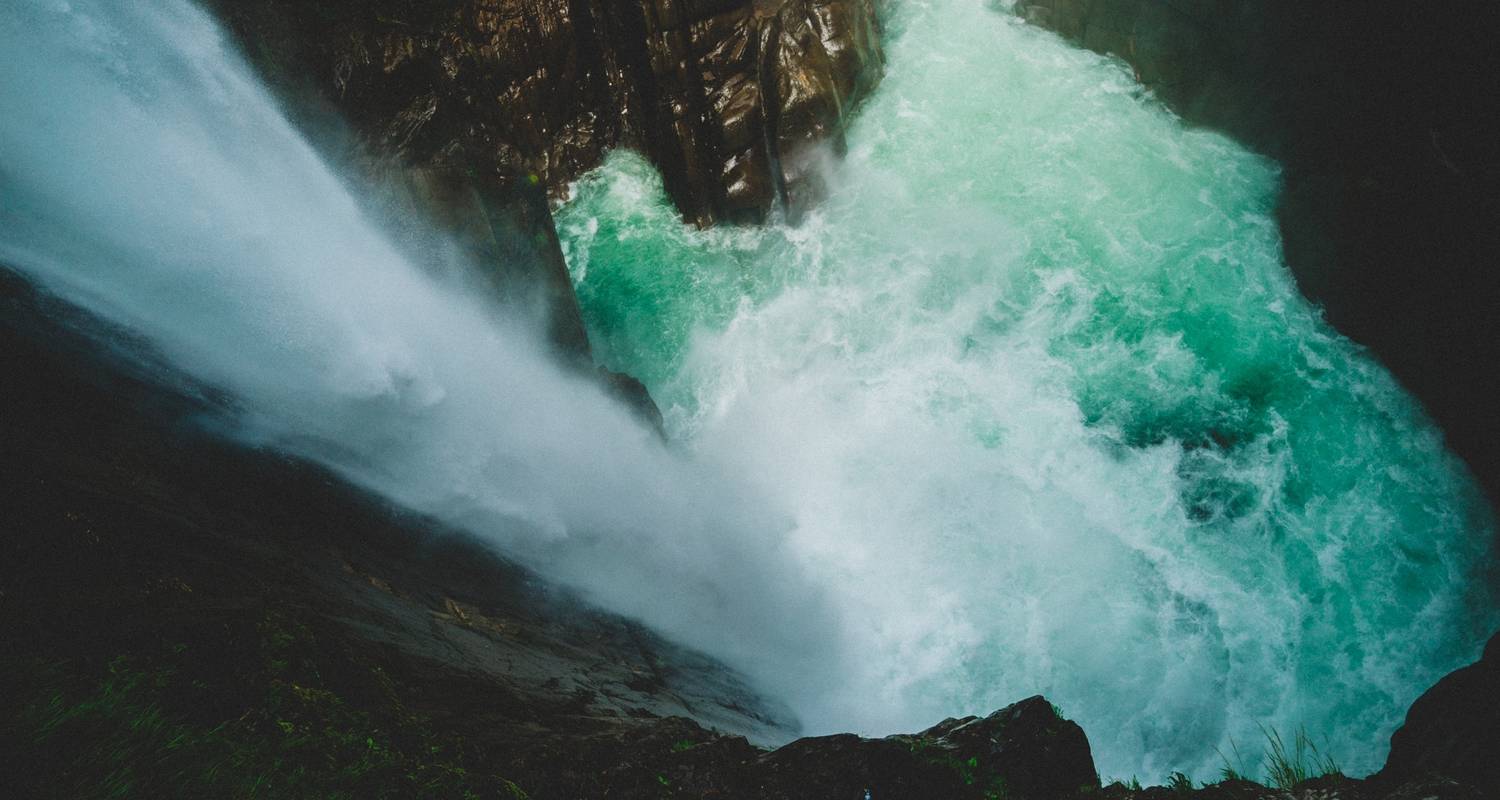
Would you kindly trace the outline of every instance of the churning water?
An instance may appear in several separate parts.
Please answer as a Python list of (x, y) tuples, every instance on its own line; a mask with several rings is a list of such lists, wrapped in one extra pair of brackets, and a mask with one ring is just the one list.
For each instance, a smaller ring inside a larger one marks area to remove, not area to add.
[(1138, 96), (1120, 69), (1010, 22), (981, 0), (910, 0), (892, 7), (889, 77), (857, 121), (831, 197), (798, 226), (694, 232), (680, 224), (643, 161), (623, 152), (581, 183), (560, 220), (593, 335), (608, 360), (645, 378), (665, 408), (676, 443), (667, 448), (584, 379), (549, 362), (536, 325), (411, 265), (290, 125), (206, 16), (183, 1), (13, 0), (0, 9), (0, 263), (147, 339), (177, 365), (236, 399), (235, 435), (324, 463), (362, 485), (471, 530), (536, 569), (737, 666), (796, 706), (811, 731), (911, 729), (1043, 691), (1086, 726), (1105, 774), (1214, 770), (1214, 746), (1257, 741), (1257, 726), (1307, 727), (1358, 773), (1375, 767), (1405, 706), (1441, 673), (1468, 659), (1495, 616), (1485, 582), (1492, 521), (1424, 416), (1378, 366), (1327, 328), (1298, 296), (1278, 258), (1274, 168), (1215, 136), (1189, 132)]
[(1407, 704), (1446, 669), (1472, 659), (1495, 617), (1479, 573), (1493, 524), (1469, 481), (1413, 401), (1360, 349), (1338, 336), (1300, 296), (1282, 261), (1273, 212), (1277, 167), (1217, 135), (1190, 130), (1141, 95), (1125, 68), (1020, 24), (980, 0), (915, 0), (894, 5), (888, 22), (888, 76), (855, 121), (830, 197), (797, 227), (695, 231), (680, 224), (649, 165), (625, 152), (580, 182), (559, 221), (588, 325), (605, 360), (646, 380), (683, 448), (734, 461), (796, 519), (789, 546), (834, 597), (862, 655), (848, 695), (811, 714), (817, 728), (904, 729), (1043, 692), (1086, 727), (1103, 773), (1161, 780), (1173, 768), (1211, 777), (1222, 765), (1213, 748), (1258, 752), (1261, 724), (1289, 733), (1302, 724), (1355, 774), (1376, 769)]

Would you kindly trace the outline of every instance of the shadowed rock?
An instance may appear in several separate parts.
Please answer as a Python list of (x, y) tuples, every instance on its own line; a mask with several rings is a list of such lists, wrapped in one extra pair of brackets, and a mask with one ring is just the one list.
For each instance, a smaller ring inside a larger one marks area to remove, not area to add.
[(1500, 796), (1500, 634), (1496, 634), (1489, 642), (1480, 661), (1450, 673), (1420, 697), (1411, 707), (1403, 725), (1392, 736), (1390, 754), (1384, 768), (1373, 778), (1380, 783), (1393, 784), (1439, 779), (1457, 780), (1493, 796)]
[(860, 798), (867, 789), (873, 798), (969, 798), (1004, 797), (1013, 800), (1046, 800), (1075, 797), (1100, 787), (1087, 738), (1079, 726), (1063, 718), (1046, 699), (1037, 695), (983, 717), (949, 719), (918, 734), (871, 740), (845, 734), (799, 740), (764, 756), (756, 766), (759, 796), (769, 798), (838, 797)]

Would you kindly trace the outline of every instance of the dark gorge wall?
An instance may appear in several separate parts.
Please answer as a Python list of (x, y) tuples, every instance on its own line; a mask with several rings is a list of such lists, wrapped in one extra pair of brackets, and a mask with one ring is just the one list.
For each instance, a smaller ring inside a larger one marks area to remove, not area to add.
[(1017, 14), (1096, 51), (1121, 57), (1159, 98), (1192, 123), (1216, 128), (1281, 161), (1286, 182), (1278, 213), (1289, 263), (1307, 297), (1322, 305), (1334, 326), (1371, 349), (1422, 400), (1492, 495), (1500, 491), (1500, 315), (1500, 47), (1500, 8), (1486, 2), (1304, 2), (1300, 0), (1017, 0)]

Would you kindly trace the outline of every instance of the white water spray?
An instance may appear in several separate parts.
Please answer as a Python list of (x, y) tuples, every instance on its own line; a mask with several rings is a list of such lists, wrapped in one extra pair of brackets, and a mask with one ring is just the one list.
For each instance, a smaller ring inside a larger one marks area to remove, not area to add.
[(0, 262), (98, 315), (141, 333), (175, 365), (232, 395), (243, 410), (239, 435), (331, 466), (357, 483), (474, 532), (543, 574), (583, 590), (589, 598), (742, 667), (763, 687), (816, 693), (841, 644), (834, 611), (781, 546), (791, 517), (733, 484), (674, 455), (594, 383), (550, 362), (537, 324), (501, 319), (491, 305), (421, 273), (363, 218), (348, 190), (292, 128), (206, 15), (184, 2), (134, 3), (22, 0), (0, 8)]

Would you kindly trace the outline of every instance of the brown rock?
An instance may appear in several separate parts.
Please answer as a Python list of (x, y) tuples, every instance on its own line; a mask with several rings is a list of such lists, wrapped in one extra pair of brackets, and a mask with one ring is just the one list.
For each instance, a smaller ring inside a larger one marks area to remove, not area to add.
[(554, 199), (566, 194), (568, 184), (615, 146), (639, 147), (662, 169), (668, 191), (686, 217), (698, 223), (762, 220), (777, 202), (803, 190), (802, 151), (814, 143), (839, 141), (847, 114), (878, 82), (882, 63), (874, 0), (457, 0), (421, 4), (399, 0), (344, 0), (312, 6), (290, 0), (216, 1), (217, 7), (258, 65), (281, 87), (310, 90), (348, 120), (361, 144), (410, 166), (451, 165), (473, 174), (480, 183), (506, 185), (535, 177)]
[[(407, 248), (430, 269), (444, 271), (443, 255), (455, 243), (467, 264), (479, 264), (491, 291), (519, 307), (546, 309), (551, 339), (565, 359), (590, 366), (590, 347), (547, 203), (616, 146), (644, 151), (662, 172), (664, 185), (685, 218), (701, 226), (718, 221), (759, 222), (779, 205), (793, 214), (821, 192), (818, 166), (825, 141), (840, 151), (846, 115), (877, 83), (882, 65), (874, 0), (447, 0), (343, 0), (314, 4), (293, 0), (209, 0), (268, 79), (287, 96), (305, 131), (347, 123), (350, 135), (321, 143), (389, 189), (381, 210), (387, 227), (406, 230)], [(605, 383), (660, 430), (660, 415), (639, 383), (605, 375)], [(437, 222), (437, 240), (419, 223), (419, 218)]]

